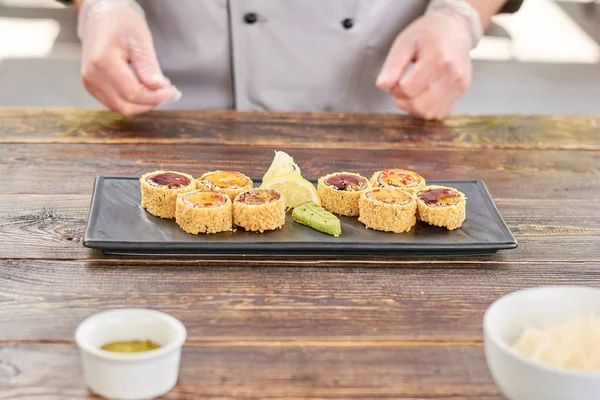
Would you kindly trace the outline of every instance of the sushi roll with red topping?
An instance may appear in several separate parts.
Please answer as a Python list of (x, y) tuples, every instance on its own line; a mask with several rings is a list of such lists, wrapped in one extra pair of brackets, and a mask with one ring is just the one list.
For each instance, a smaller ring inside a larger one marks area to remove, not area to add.
[(432, 225), (446, 228), (452, 230), (459, 228), (466, 218), (466, 198), (463, 193), (454, 188), (442, 186), (432, 185), (424, 188), (416, 193), (417, 198), (418, 216), (420, 220)]
[(337, 172), (321, 177), (318, 181), (317, 187), (323, 208), (330, 212), (341, 215), (348, 216), (359, 216), (359, 199), (362, 194), (371, 188), (371, 184), (369, 183), (368, 179), (358, 174), (349, 172)]
[(141, 199), (141, 204), (150, 214), (163, 218), (167, 218), (171, 219), (175, 217), (177, 195), (195, 190), (196, 186), (194, 179), (191, 175), (174, 171), (165, 171), (159, 170), (144, 174), (140, 177)]

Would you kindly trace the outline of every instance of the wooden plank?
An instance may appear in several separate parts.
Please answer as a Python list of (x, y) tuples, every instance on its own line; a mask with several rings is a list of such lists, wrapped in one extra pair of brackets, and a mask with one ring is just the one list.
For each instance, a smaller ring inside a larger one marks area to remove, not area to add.
[[(279, 150), (289, 151), (301, 167), (305, 178), (316, 179), (325, 174), (341, 170), (355, 171), (370, 177), (373, 172), (385, 168), (402, 167), (414, 170), (428, 179), (483, 179), (494, 197), (545, 199), (596, 199), (600, 188), (600, 166), (597, 153), (586, 151), (551, 151), (479, 150), (458, 151), (445, 149), (411, 150), (363, 150), (359, 149), (332, 151), (325, 149), (293, 149), (286, 147)], [(198, 176), (207, 171), (217, 169), (234, 169), (239, 170), (260, 181), (273, 159), (273, 147), (136, 145), (42, 144), (33, 145), (5, 144), (0, 152), (0, 175), (11, 178), (0, 180), (0, 193), (61, 194), (91, 194), (95, 175), (137, 176), (155, 169), (176, 169)]]
[[(585, 200), (569, 201), (568, 206), (562, 200), (542, 199), (533, 201), (528, 199), (497, 199), (496, 202), (506, 222), (519, 241), (519, 247), (514, 250), (500, 252), (494, 255), (475, 258), (471, 260), (501, 262), (501, 263), (537, 261), (600, 261), (600, 202), (595, 200)], [(0, 258), (33, 258), (70, 259), (103, 258), (103, 253), (82, 247), (81, 243), (85, 229), (90, 203), (90, 195), (32, 195), (0, 194)], [(405, 262), (401, 260), (387, 260), (388, 263)]]
[[(411, 400), (422, 399), (457, 400), (461, 399), (492, 400), (503, 399), (488, 373), (481, 346), (363, 346), (356, 344), (349, 346), (274, 345), (266, 346), (216, 346), (196, 344), (184, 347), (178, 384), (164, 399), (283, 399), (287, 400), (326, 399), (398, 399)], [(93, 398), (85, 387), (77, 348), (72, 345), (41, 345), (0, 346), (1, 383), (0, 400), (23, 398), (50, 399), (70, 399)]]
[(388, 149), (449, 147), (455, 148), (567, 149), (600, 150), (600, 116), (466, 116), (452, 117), (444, 122), (426, 122), (407, 116), (388, 114), (240, 112), (226, 111), (207, 112), (195, 111), (170, 111), (154, 112), (127, 119), (106, 111), (67, 109), (37, 109), (3, 108), (0, 112), (0, 143), (124, 143), (203, 144), (329, 148), (375, 148)]
[(407, 262), (400, 268), (385, 266), (378, 268), (356, 265), (286, 266), (281, 263), (248, 261), (243, 264), (196, 261), (170, 261), (149, 263), (128, 261), (81, 261), (3, 260), (0, 265), (0, 340), (70, 340), (77, 325), (91, 314), (113, 308), (136, 307), (157, 309), (173, 314), (188, 327), (189, 340), (243, 341), (280, 340), (330, 340), (455, 341), (478, 342), (482, 341), (482, 318), (487, 307), (496, 299), (515, 290), (542, 285), (568, 284), (600, 287), (599, 263), (516, 263), (512, 264), (443, 262)]

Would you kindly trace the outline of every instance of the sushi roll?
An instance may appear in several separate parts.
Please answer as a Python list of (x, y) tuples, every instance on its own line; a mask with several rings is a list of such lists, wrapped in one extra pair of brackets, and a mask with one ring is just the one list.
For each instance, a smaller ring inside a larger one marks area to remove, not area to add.
[(426, 182), (424, 178), (418, 174), (412, 171), (401, 169), (387, 169), (375, 172), (371, 178), (370, 182), (373, 187), (396, 188), (407, 190), (414, 193), (426, 186)]
[(336, 172), (319, 178), (317, 187), (323, 208), (330, 212), (346, 216), (359, 216), (359, 210), (358, 203), (361, 195), (366, 191), (372, 187), (367, 178), (355, 173), (345, 172)]
[(418, 218), (422, 221), (435, 226), (444, 227), (450, 230), (456, 229), (460, 227), (466, 218), (466, 198), (464, 194), (454, 188), (442, 186), (430, 185), (417, 192), (417, 196)]
[(154, 216), (171, 219), (175, 217), (176, 203), (177, 195), (195, 190), (196, 186), (194, 179), (191, 175), (174, 171), (165, 171), (159, 170), (144, 174), (140, 177), (141, 199), (141, 206)]
[(230, 198), (225, 194), (212, 191), (204, 191), (196, 190), (187, 193), (179, 194), (176, 203), (176, 222), (184, 231), (191, 234), (205, 233), (209, 234), (232, 230), (232, 203)]
[(238, 194), (251, 190), (253, 187), (253, 183), (251, 179), (242, 173), (234, 171), (214, 171), (203, 174), (197, 181), (197, 189), (202, 190), (208, 190), (222, 192), (229, 196), (232, 201), (235, 199)]
[(400, 233), (409, 231), (415, 225), (417, 220), (416, 216), (417, 208), (416, 200), (414, 194), (404, 190), (388, 188), (375, 188), (362, 194), (359, 201), (359, 220), (368, 228), (381, 231)]
[(236, 197), (233, 203), (233, 220), (234, 224), (243, 228), (248, 231), (254, 231), (263, 232), (269, 230), (280, 229), (285, 224), (286, 214), (286, 204), (284, 196), (275, 190), (263, 189), (253, 189), (253, 190), (241, 193)]

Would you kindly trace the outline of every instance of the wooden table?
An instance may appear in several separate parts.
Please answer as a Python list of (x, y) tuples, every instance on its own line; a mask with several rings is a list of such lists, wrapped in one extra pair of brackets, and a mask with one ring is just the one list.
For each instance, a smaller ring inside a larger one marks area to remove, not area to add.
[[(165, 398), (256, 399), (502, 399), (487, 370), (482, 347), (482, 315), (492, 301), (516, 289), (548, 284), (600, 285), (600, 117), (454, 117), (443, 123), (426, 123), (406, 117), (381, 115), (203, 112), (162, 112), (125, 120), (106, 112), (75, 110), (0, 109), (0, 399), (77, 399), (91, 396), (85, 388), (73, 335), (77, 323), (95, 312), (118, 307), (149, 307), (170, 313), (185, 322), (189, 335), (183, 353), (179, 385)], [(341, 169), (367, 174), (384, 167), (404, 166), (432, 179), (484, 179), (505, 219), (521, 244), (516, 250), (469, 258), (421, 258), (337, 260), (276, 260), (168, 259), (110, 257), (82, 246), (81, 241), (86, 222), (95, 175), (138, 175), (163, 166), (196, 174), (218, 168), (237, 169), (260, 178), (274, 156), (274, 148), (292, 153), (308, 179)]]

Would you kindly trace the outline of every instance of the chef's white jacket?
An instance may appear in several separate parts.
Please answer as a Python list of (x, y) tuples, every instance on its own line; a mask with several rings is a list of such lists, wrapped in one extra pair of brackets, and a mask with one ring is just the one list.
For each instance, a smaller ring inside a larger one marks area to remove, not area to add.
[(163, 0), (139, 0), (145, 11), (163, 72), (183, 93), (182, 99), (167, 108), (190, 109), (226, 109), (249, 110), (397, 112), (390, 95), (376, 88), (375, 81), (395, 37), (411, 22), (423, 14), (428, 4), (428, 0)]

